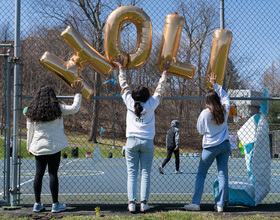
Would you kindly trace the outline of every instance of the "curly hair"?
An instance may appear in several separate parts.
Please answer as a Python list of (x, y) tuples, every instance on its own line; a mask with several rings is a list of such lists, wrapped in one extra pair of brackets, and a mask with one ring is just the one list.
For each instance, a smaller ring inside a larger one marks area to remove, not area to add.
[(48, 121), (52, 121), (60, 117), (61, 117), (61, 111), (58, 100), (53, 89), (49, 86), (48, 85), (46, 86), (42, 86), (37, 93), (34, 98), (31, 102), (27, 110), (26, 115), (29, 118), (33, 121), (41, 121), (45, 122)]
[(143, 86), (137, 86), (132, 92), (132, 98), (133, 98), (135, 102), (134, 107), (135, 111), (135, 115), (140, 118), (141, 116), (141, 112), (143, 111), (143, 107), (141, 106), (140, 102), (145, 102), (150, 98), (150, 94), (148, 88)]
[(225, 118), (224, 120), (225, 112), (226, 112), (224, 107), (223, 107), (221, 103), (220, 98), (217, 93), (213, 90), (208, 90), (206, 96), (206, 105), (209, 109), (211, 113), (212, 114), (211, 119), (215, 124), (220, 125), (224, 122)]

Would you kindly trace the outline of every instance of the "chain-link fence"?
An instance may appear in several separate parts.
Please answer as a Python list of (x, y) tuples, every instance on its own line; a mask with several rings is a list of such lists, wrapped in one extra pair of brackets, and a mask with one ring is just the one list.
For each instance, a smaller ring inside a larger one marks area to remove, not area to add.
[[(156, 124), (155, 149), (152, 173), (150, 203), (183, 203), (191, 201), (201, 150), (202, 138), (196, 130), (197, 119), (204, 106), (204, 82), (214, 31), (220, 27), (220, 0), (190, 1), (173, 0), (169, 1), (139, 1), (49, 0), (35, 1), (21, 1), (20, 28), (20, 43), (21, 47), (20, 62), (23, 66), (20, 72), (21, 110), (30, 103), (30, 99), (43, 84), (51, 84), (62, 103), (71, 103), (73, 94), (70, 89), (41, 65), (39, 61), (44, 52), (49, 51), (62, 60), (68, 60), (74, 53), (60, 35), (69, 25), (77, 30), (99, 53), (104, 55), (104, 28), (108, 15), (121, 5), (134, 5), (144, 10), (151, 19), (153, 31), (151, 52), (148, 60), (142, 68), (127, 70), (128, 83), (134, 87), (139, 84), (145, 85), (153, 92), (161, 74), (157, 69), (158, 58), (166, 16), (177, 12), (184, 20), (178, 54), (179, 61), (191, 64), (197, 68), (193, 79), (186, 80), (179, 77), (168, 75), (168, 87), (163, 101), (156, 111)], [(279, 58), (280, 44), (278, 19), (280, 2), (271, 1), (225, 1), (224, 6), (225, 29), (230, 30), (233, 34), (227, 65), (224, 85), (232, 99), (231, 104), (237, 108), (237, 114), (229, 119), (230, 140), (232, 149), (229, 165), (229, 201), (252, 205), (256, 200), (265, 203), (279, 203), (279, 185), (278, 170), (280, 110), (279, 99)], [(83, 100), (79, 114), (64, 117), (65, 132), (70, 146), (62, 151), (61, 165), (59, 171), (59, 199), (68, 204), (101, 203), (127, 203), (126, 181), (127, 177), (125, 159), (122, 154), (122, 149), (125, 144), (126, 107), (119, 97), (120, 88), (116, 80), (118, 73), (116, 69), (105, 78), (90, 67), (86, 67), (82, 72), (83, 76), (95, 90), (90, 100)], [(26, 119), (21, 114), (20, 119), (18, 193), (18, 202), (22, 204), (34, 204), (33, 182), (35, 171), (34, 157), (29, 155), (26, 149)], [(175, 162), (174, 158), (165, 166), (163, 175), (157, 170), (166, 156), (165, 138), (171, 122), (174, 118), (180, 121), (180, 169), (184, 174), (175, 174)], [(0, 4), (0, 44), (14, 44), (14, 23), (15, 9), (14, 2), (6, 1)], [(136, 29), (132, 23), (124, 25), (121, 34), (121, 47), (128, 52), (133, 52), (136, 47)], [(209, 171), (205, 183), (202, 203), (213, 203), (213, 192), (216, 188), (217, 168), (214, 162)], [(270, 91), (269, 114), (264, 118), (255, 115), (260, 113), (262, 99), (265, 87), (269, 87)], [(51, 203), (48, 174), (44, 175), (42, 198), (45, 203)], [(1, 80), (1, 120), (2, 126), (6, 119), (4, 94), (6, 86)], [(0, 58), (1, 79), (6, 78), (5, 60)], [(5, 134), (1, 134), (1, 152), (6, 148)], [(271, 139), (259, 138), (268, 135), (265, 122), (267, 118)], [(6, 48), (0, 47), (1, 54), (6, 54)], [(6, 158), (5, 154), (1, 154), (2, 162)]]

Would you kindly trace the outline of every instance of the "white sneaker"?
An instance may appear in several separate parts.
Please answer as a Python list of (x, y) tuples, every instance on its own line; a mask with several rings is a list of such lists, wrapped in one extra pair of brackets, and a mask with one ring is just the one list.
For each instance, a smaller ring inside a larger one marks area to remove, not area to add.
[(180, 170), (175, 170), (175, 174), (182, 174), (184, 172)]
[(143, 212), (145, 212), (151, 208), (149, 206), (148, 203), (144, 204), (145, 203), (141, 203), (140, 207), (140, 211)]
[(195, 204), (191, 203), (189, 204), (184, 206), (185, 209), (189, 211), (200, 211), (200, 205)]
[(215, 211), (219, 212), (223, 212), (223, 207), (215, 205), (214, 208)]
[(128, 211), (133, 213), (134, 212), (136, 211), (136, 204), (134, 203), (129, 203), (128, 206)]

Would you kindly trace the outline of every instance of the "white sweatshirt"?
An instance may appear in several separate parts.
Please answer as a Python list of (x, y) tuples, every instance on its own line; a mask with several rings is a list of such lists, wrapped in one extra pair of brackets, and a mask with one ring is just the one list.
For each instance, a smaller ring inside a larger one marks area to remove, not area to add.
[(130, 88), (126, 80), (126, 76), (124, 72), (120, 69), (119, 76), (119, 82), (122, 89), (122, 98), (124, 102), (127, 107), (126, 126), (126, 137), (137, 137), (147, 139), (154, 139), (155, 133), (155, 117), (154, 112), (157, 107), (160, 103), (162, 99), (162, 96), (165, 91), (166, 81), (166, 75), (162, 74), (162, 76), (159, 81), (158, 85), (154, 93), (145, 103), (143, 102), (140, 103), (144, 110), (141, 113), (141, 117), (139, 118), (135, 115), (134, 104), (134, 100), (132, 97)]
[(203, 110), (200, 115), (197, 122), (197, 129), (200, 134), (203, 135), (203, 148), (207, 148), (219, 145), (220, 144), (224, 141), (229, 139), (229, 135), (227, 123), (230, 107), (230, 102), (229, 95), (221, 88), (223, 87), (215, 83), (214, 88), (215, 90), (221, 99), (221, 103), (225, 109), (226, 110), (225, 119), (224, 123), (220, 125), (215, 124), (211, 119), (211, 113), (209, 109), (208, 108)]
[(61, 117), (56, 119), (52, 121), (44, 122), (33, 122), (27, 117), (27, 150), (31, 152), (32, 154), (37, 156), (54, 154), (62, 150), (68, 146), (67, 138), (64, 132), (63, 118), (62, 116), (77, 113), (80, 108), (81, 104), (82, 96), (81, 94), (75, 94), (74, 100), (72, 105), (64, 105), (60, 104), (60, 107), (62, 114)]

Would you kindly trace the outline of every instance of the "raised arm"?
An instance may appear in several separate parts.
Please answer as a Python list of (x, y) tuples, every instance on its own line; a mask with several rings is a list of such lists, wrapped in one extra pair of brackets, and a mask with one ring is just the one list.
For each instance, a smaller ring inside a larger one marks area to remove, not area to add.
[(155, 90), (154, 95), (154, 96), (158, 96), (160, 99), (161, 102), (162, 98), (163, 93), (164, 95), (166, 84), (166, 79), (167, 73), (170, 67), (173, 63), (173, 61), (167, 60), (166, 59), (165, 65), (164, 63), (162, 75), (159, 81), (158, 85)]
[(114, 62), (119, 68), (119, 74), (118, 76), (119, 82), (121, 89), (121, 96), (126, 95), (126, 94), (131, 92), (131, 90), (128, 84), (127, 83), (126, 79), (126, 75), (124, 71), (124, 65), (123, 67), (124, 60), (119, 57), (121, 56), (119, 56), (115, 57), (116, 61)]
[(218, 95), (221, 99), (221, 103), (228, 113), (230, 109), (230, 100), (229, 96), (226, 91), (222, 89), (222, 86), (216, 83), (216, 80), (217, 76), (213, 73), (211, 73), (209, 79), (210, 82)]
[(84, 87), (80, 81), (75, 81), (75, 82), (74, 86), (73, 83), (71, 86), (73, 89), (75, 93), (74, 100), (72, 105), (60, 105), (60, 110), (61, 108), (62, 115), (67, 115), (77, 113), (79, 110), (81, 105), (82, 97), (81, 92), (83, 88)]

